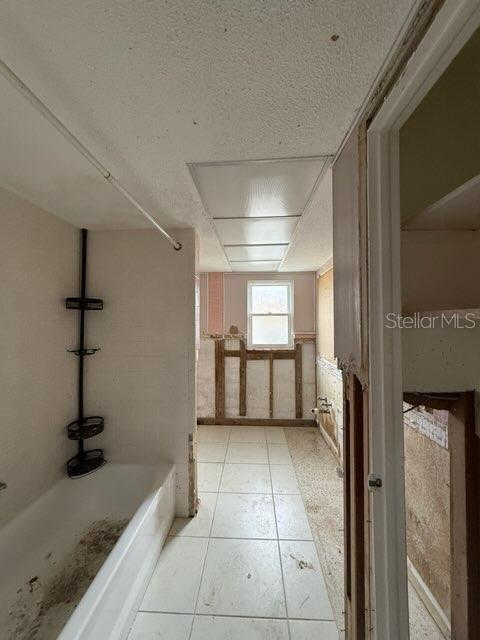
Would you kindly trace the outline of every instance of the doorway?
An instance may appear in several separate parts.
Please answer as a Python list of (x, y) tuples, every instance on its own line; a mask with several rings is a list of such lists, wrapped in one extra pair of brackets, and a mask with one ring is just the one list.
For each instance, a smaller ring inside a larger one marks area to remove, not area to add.
[[(480, 23), (479, 3), (467, 2), (447, 3), (439, 12), (397, 83), (368, 127), (368, 185), (369, 275), (371, 403), (369, 413), (372, 443), (372, 470), (381, 476), (383, 488), (373, 495), (374, 538), (372, 548), (375, 582), (376, 636), (402, 639), (415, 636), (409, 629), (406, 537), (403, 391), (450, 393), (454, 391), (468, 392), (478, 386), (478, 381), (468, 375), (470, 354), (476, 352), (478, 332), (454, 332), (455, 328), (435, 326), (430, 331), (414, 323), (406, 329), (404, 317), (431, 318), (436, 309), (452, 323), (452, 309), (462, 309), (461, 319), (472, 304), (452, 304), (451, 300), (463, 289), (464, 298), (472, 294), (461, 275), (466, 271), (458, 268), (450, 274), (451, 292), (434, 279), (447, 264), (432, 255), (445, 250), (456, 237), (458, 254), (467, 258), (474, 238), (458, 237), (458, 233), (466, 230), (450, 226), (442, 212), (438, 216), (424, 205), (417, 216), (405, 215), (405, 163), (402, 168), (402, 128), (460, 53), (466, 49)], [(462, 608), (469, 606), (471, 594), (464, 592), (459, 598), (452, 597), (452, 637), (470, 639), (476, 634), (469, 622), (458, 628), (455, 623)], [(461, 496), (452, 494), (452, 509), (458, 513), (458, 506), (466, 503), (467, 487), (463, 486)], [(464, 512), (461, 526), (475, 527), (476, 515), (466, 526), (467, 516)], [(422, 189), (422, 176), (417, 167), (415, 178)], [(425, 303), (423, 309), (412, 303), (415, 297)], [(432, 215), (438, 221), (443, 216), (439, 227), (431, 226)], [(470, 620), (473, 613), (464, 611), (463, 621)], [(452, 543), (452, 553), (458, 552), (458, 541)], [(405, 237), (407, 227), (416, 234)], [(476, 449), (477, 441), (473, 439), (472, 448)], [(414, 217), (418, 227), (411, 226)], [(390, 313), (393, 325), (388, 324)]]

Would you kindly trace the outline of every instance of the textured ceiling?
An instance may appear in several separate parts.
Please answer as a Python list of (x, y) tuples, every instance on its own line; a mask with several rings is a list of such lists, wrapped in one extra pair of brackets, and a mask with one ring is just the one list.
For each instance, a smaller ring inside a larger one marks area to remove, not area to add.
[[(138, 199), (151, 209), (160, 222), (168, 226), (195, 226), (201, 235), (201, 269), (228, 270), (225, 258), (189, 173), (187, 163), (334, 154), (369, 89), (412, 5), (412, 0), (298, 0), (176, 1), (144, 0), (3, 0), (0, 4), (0, 57), (25, 81)], [(138, 226), (144, 223), (101, 184), (56, 138), (57, 134), (40, 124), (36, 127), (12, 95), (0, 104), (0, 143), (3, 151), (17, 141), (8, 166), (0, 166), (0, 182), (74, 223), (104, 226)], [(294, 268), (296, 243), (285, 263)]]

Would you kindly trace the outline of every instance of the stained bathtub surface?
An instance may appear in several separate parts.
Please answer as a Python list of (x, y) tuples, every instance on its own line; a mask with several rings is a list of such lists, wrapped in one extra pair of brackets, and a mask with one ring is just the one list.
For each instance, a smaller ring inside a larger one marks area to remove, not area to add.
[(57, 637), (128, 523), (128, 519), (111, 519), (107, 518), (94, 522), (86, 529), (78, 542), (58, 566), (54, 549), (46, 554), (45, 559), (49, 569), (47, 577), (33, 576), (18, 589), (16, 600), (8, 614), (8, 619), (2, 628), (6, 630), (6, 638), (13, 640), (51, 640)]

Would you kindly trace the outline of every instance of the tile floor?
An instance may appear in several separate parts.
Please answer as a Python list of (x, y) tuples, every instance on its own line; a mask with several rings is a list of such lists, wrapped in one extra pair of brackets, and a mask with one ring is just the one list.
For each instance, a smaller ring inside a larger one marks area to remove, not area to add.
[(338, 640), (338, 634), (308, 521), (298, 487), (283, 428), (201, 426), (198, 430), (198, 469), (200, 505), (198, 515), (192, 519), (175, 519), (130, 633), (128, 640)]

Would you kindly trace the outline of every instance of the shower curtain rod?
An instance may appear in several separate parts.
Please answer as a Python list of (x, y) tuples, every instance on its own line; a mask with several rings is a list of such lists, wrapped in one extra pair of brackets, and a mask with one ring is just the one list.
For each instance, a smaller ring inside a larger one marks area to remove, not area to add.
[(132, 204), (173, 246), (176, 251), (182, 249), (182, 244), (174, 239), (152, 216), (115, 178), (108, 169), (99, 162), (95, 157), (83, 144), (32, 91), (13, 71), (13, 70), (0, 59), (0, 72), (30, 103), (40, 113), (78, 150), (103, 177), (108, 182)]

